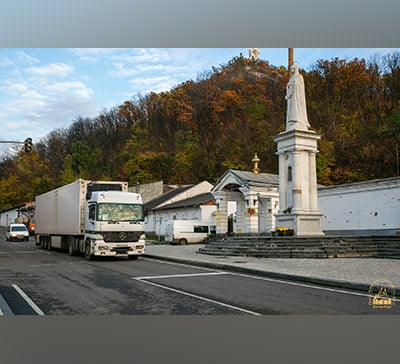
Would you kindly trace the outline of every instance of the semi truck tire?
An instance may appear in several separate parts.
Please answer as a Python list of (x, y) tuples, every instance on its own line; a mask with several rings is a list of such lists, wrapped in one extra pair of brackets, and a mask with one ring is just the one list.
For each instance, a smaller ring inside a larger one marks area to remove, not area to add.
[(84, 253), (85, 259), (89, 261), (93, 259), (93, 255), (90, 252), (90, 241), (91, 240), (87, 239), (85, 245), (85, 251)]
[(71, 236), (69, 236), (68, 239), (68, 252), (70, 256), (72, 256), (76, 255), (76, 250), (74, 245), (75, 241), (75, 238)]

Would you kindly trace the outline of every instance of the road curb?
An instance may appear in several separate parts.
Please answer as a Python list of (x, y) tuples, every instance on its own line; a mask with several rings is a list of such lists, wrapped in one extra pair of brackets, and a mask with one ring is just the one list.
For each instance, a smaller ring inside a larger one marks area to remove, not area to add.
[[(150, 254), (143, 254), (144, 257), (152, 258), (161, 260), (193, 265), (197, 266), (230, 271), (238, 273), (251, 274), (266, 277), (285, 280), (331, 287), (360, 291), (367, 293), (370, 288), (370, 285), (360, 283), (320, 278), (283, 273), (255, 269), (238, 266), (235, 266), (228, 264), (209, 262), (203, 262), (181, 258), (167, 257)], [(396, 291), (400, 292), (400, 288), (396, 289)]]

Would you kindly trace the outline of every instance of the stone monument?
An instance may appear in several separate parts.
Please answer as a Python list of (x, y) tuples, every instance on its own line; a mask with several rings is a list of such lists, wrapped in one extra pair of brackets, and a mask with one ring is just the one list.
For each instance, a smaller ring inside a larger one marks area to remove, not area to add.
[(253, 61), (257, 61), (259, 59), (260, 49), (258, 48), (250, 48), (249, 51), (249, 59)]
[(276, 226), (293, 229), (296, 236), (319, 236), (324, 235), (322, 231), (322, 215), (318, 207), (316, 168), (317, 141), (321, 138), (319, 134), (309, 130), (310, 126), (307, 116), (305, 95), (304, 80), (297, 65), (293, 64), (290, 68), (290, 78), (286, 88), (287, 111), (286, 120), (286, 130), (273, 138), (277, 145), (277, 154), (279, 158), (279, 211), (276, 217)]
[(299, 72), (299, 68), (297, 64), (293, 64), (290, 68), (290, 72), (291, 76), (286, 88), (287, 111), (286, 122), (286, 130), (291, 130), (295, 129), (302, 130), (308, 130), (310, 127), (308, 120), (306, 108), (305, 92), (304, 81), (302, 76)]

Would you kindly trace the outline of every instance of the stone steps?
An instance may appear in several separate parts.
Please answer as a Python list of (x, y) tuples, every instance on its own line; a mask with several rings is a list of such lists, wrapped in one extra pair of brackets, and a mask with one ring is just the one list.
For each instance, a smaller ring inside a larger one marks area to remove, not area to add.
[(367, 257), (400, 259), (400, 237), (324, 237), (274, 237), (250, 235), (242, 236), (221, 237), (209, 241), (204, 247), (199, 249), (199, 253), (211, 255), (236, 256), (246, 256), (270, 258), (352, 258)]

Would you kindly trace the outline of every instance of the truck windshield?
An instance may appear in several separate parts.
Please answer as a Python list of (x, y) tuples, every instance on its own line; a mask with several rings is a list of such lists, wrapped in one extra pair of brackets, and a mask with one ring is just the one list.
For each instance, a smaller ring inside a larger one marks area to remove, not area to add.
[(138, 204), (111, 203), (99, 203), (97, 211), (97, 220), (100, 221), (144, 221), (143, 206), (144, 205)]

